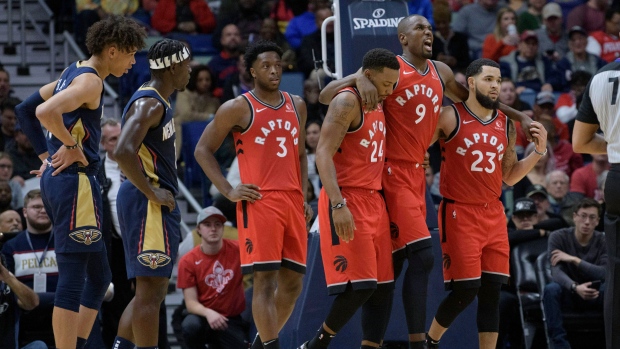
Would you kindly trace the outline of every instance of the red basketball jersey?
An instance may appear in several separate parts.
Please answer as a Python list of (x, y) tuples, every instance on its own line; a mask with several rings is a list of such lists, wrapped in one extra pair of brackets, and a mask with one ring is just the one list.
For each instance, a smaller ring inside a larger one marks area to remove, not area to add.
[[(381, 190), (381, 179), (385, 155), (384, 153), (386, 132), (385, 117), (380, 103), (375, 111), (363, 112), (360, 110), (362, 121), (360, 125), (354, 130), (348, 131), (333, 159), (336, 169), (339, 187), (348, 187)], [(352, 88), (345, 88), (338, 93), (353, 93), (359, 100), (361, 106), (361, 98), (357, 90)]]
[(427, 70), (421, 74), (401, 56), (396, 56), (400, 64), (400, 74), (398, 83), (392, 94), (385, 99), (384, 104), (387, 126), (387, 148), (389, 152), (389, 159), (419, 163), (423, 163), (425, 153), (430, 145), (438, 120), (443, 98), (444, 86), (433, 60), (427, 60)]
[(442, 196), (459, 202), (471, 204), (483, 204), (498, 200), (502, 191), (502, 159), (508, 144), (508, 121), (506, 115), (498, 110), (489, 121), (483, 121), (470, 111), (464, 102), (453, 104), (457, 121), (456, 129), (448, 139), (441, 141), (442, 158), (440, 180), (440, 191)]
[(243, 131), (233, 133), (242, 183), (250, 183), (259, 186), (261, 190), (292, 190), (301, 191), (301, 179), (298, 147), (300, 127), (299, 122), (299, 116), (290, 94), (284, 92), (280, 92), (282, 98), (280, 104), (276, 106), (269, 105), (261, 101), (251, 91), (242, 95), (247, 101), (251, 111), (251, 120), (249, 126)]

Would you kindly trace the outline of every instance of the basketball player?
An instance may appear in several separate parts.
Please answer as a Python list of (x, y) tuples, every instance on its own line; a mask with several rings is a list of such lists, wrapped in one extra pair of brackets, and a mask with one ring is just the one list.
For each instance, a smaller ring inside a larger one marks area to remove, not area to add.
[[(329, 314), (313, 339), (300, 347), (304, 349), (327, 348), (331, 340), (356, 312), (362, 306), (362, 319), (363, 337), (361, 348), (379, 348), (389, 319), (393, 290), (393, 274), (388, 216), (383, 199), (379, 193), (385, 153), (385, 117), (380, 103), (375, 110), (367, 111), (363, 109), (360, 95), (355, 88), (347, 87), (334, 97), (328, 110), (317, 149), (317, 165), (323, 186), (319, 199), (319, 218), (321, 251), (329, 295), (336, 295)], [(373, 49), (364, 55), (362, 69), (384, 98), (391, 94), (398, 78), (399, 63), (394, 54), (384, 49)]]
[(128, 179), (121, 184), (117, 199), (119, 222), (123, 238), (128, 279), (136, 279), (135, 296), (125, 309), (119, 323), (118, 333), (114, 345), (115, 349), (157, 348), (158, 339), (159, 315), (160, 304), (164, 300), (180, 240), (180, 213), (174, 198), (178, 191), (176, 171), (175, 131), (172, 109), (168, 98), (176, 90), (183, 90), (188, 83), (191, 70), (189, 50), (180, 41), (164, 39), (151, 46), (147, 55), (152, 78), (136, 91), (129, 101), (123, 112), (121, 133), (114, 154), (120, 169)]
[[(145, 32), (134, 20), (120, 16), (111, 16), (93, 25), (87, 32), (86, 45), (92, 55), (88, 60), (75, 62), (65, 69), (58, 80), (44, 86), (15, 109), (22, 128), (43, 163), (42, 168), (31, 172), (41, 177), (41, 192), (46, 211), (52, 221), (59, 272), (59, 279), (54, 303), (53, 324), (56, 347), (65, 349), (82, 348), (85, 344), (111, 279), (107, 256), (101, 232), (101, 216), (102, 209), (101, 192), (96, 177), (100, 165), (98, 152), (101, 133), (100, 122), (103, 110), (103, 81), (109, 74), (119, 77), (128, 71), (135, 62), (134, 54), (144, 46)], [(49, 140), (43, 135), (41, 124), (50, 132)]]
[[(601, 154), (608, 154), (611, 167), (604, 187), (606, 208), (605, 221), (605, 232), (609, 262), (607, 268), (604, 314), (606, 345), (607, 349), (620, 349), (620, 293), (616, 291), (620, 283), (619, 246), (618, 233), (620, 233), (620, 141), (619, 132), (620, 112), (618, 100), (618, 86), (620, 79), (620, 63), (615, 61), (602, 68), (590, 81), (586, 87), (576, 120), (573, 132), (573, 149), (578, 153)], [(603, 135), (597, 133), (599, 128), (603, 131)]]
[[(259, 333), (251, 348), (279, 349), (278, 334), (292, 313), (295, 302), (301, 291), (303, 275), (306, 269), (307, 240), (306, 223), (312, 216), (311, 208), (304, 201), (307, 184), (307, 161), (305, 151), (305, 136), (303, 131), (306, 120), (306, 106), (301, 98), (279, 90), (279, 86), (282, 73), (281, 50), (276, 44), (266, 41), (260, 41), (249, 46), (245, 54), (246, 68), (254, 80), (254, 89), (222, 105), (217, 112), (213, 121), (208, 124), (196, 147), (195, 157), (208, 177), (223, 195), (237, 204), (239, 239), (243, 245), (241, 249), (241, 267), (244, 274), (253, 273), (254, 285), (252, 306), (254, 320)], [(223, 175), (213, 155), (229, 131), (233, 130), (242, 183), (233, 188)]]
[[(399, 277), (406, 258), (408, 263), (403, 286), (402, 296), (406, 316), (411, 349), (420, 349), (424, 347), (426, 319), (426, 301), (429, 275), (434, 262), (431, 237), (426, 224), (425, 174), (422, 164), (436, 126), (445, 91), (445, 96), (455, 101), (465, 100), (468, 95), (467, 89), (455, 80), (452, 70), (445, 63), (430, 60), (432, 53), (433, 34), (431, 25), (424, 16), (412, 15), (402, 19), (398, 26), (398, 35), (403, 51), (402, 55), (397, 57), (400, 63), (400, 76), (394, 92), (384, 100), (383, 107), (386, 115), (387, 129), (386, 149), (389, 154), (385, 162), (383, 176), (383, 188), (391, 225), (395, 277)], [(331, 82), (321, 93), (321, 102), (327, 104), (335, 93), (345, 87), (357, 85), (366, 108), (374, 108), (377, 103), (377, 93), (374, 87), (362, 74), (356, 73), (337, 81)], [(502, 105), (508, 113), (525, 126), (531, 121), (527, 116)]]
[(509, 248), (504, 208), (500, 198), (502, 191), (502, 181), (509, 185), (513, 185), (524, 177), (546, 152), (547, 132), (539, 122), (532, 122), (531, 132), (536, 145), (535, 151), (526, 158), (518, 162), (515, 150), (516, 132), (514, 124), (498, 108), (501, 76), (498, 63), (488, 59), (478, 59), (471, 63), (465, 72), (470, 93), (467, 100), (442, 109), (433, 140), (441, 139), (442, 158), (440, 190), (443, 197), (439, 210), (439, 224), (443, 257), (444, 282), (446, 289), (451, 291), (440, 305), (427, 336), (428, 348), (438, 348), (438, 341), (459, 313), (477, 296), (478, 300), (477, 320), (479, 335), (480, 348), (488, 349), (495, 348), (498, 334), (499, 322), (499, 299), (501, 285), (509, 280)]

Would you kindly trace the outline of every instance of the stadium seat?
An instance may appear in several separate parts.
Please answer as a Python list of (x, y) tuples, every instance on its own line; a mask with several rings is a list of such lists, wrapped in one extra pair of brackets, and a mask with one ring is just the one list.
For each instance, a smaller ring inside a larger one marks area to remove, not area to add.
[(288, 92), (292, 94), (297, 95), (303, 98), (303, 92), (304, 78), (303, 73), (297, 72), (287, 72), (282, 74), (280, 85), (280, 90)]

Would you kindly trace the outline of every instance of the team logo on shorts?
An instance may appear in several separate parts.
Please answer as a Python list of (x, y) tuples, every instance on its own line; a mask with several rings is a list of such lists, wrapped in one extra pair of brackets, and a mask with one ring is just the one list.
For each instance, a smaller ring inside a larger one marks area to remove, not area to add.
[(399, 229), (398, 225), (394, 222), (390, 222), (390, 230), (391, 238), (393, 239), (397, 239), (399, 236)]
[(69, 234), (69, 235), (74, 241), (88, 245), (93, 244), (91, 243), (97, 242), (101, 239), (102, 235), (100, 231), (95, 229), (82, 229), (84, 230), (79, 230)]
[(158, 252), (144, 252), (137, 256), (138, 261), (143, 265), (152, 268), (150, 269), (155, 269), (159, 267), (162, 267), (168, 264), (172, 260), (168, 255)]
[(245, 244), (246, 252), (249, 254), (251, 254), (253, 250), (253, 245), (252, 241), (248, 238), (246, 238)]
[(443, 268), (447, 270), (450, 268), (451, 264), (451, 258), (448, 253), (444, 253), (442, 258), (443, 262)]
[(337, 255), (335, 258), (333, 263), (335, 267), (336, 271), (343, 272), (347, 269), (348, 265), (348, 261), (347, 260), (344, 256), (340, 255)]

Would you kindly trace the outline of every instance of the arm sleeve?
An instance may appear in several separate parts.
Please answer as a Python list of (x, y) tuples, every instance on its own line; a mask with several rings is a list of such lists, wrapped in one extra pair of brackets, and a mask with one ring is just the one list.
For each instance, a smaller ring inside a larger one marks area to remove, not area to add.
[[(554, 266), (551, 266), (551, 270), (552, 280), (567, 289), (571, 289), (571, 287), (574, 282), (565, 272), (561, 267), (564, 263), (559, 263)], [(551, 252), (557, 249), (562, 250), (562, 241), (565, 230), (561, 230), (554, 232), (550, 235), (548, 243), (548, 258), (551, 258)]]
[(48, 151), (47, 146), (47, 141), (40, 122), (36, 116), (36, 107), (44, 102), (38, 90), (30, 96), (16, 107), (15, 111), (17, 118), (24, 133), (30, 141), (37, 155), (40, 155)]

